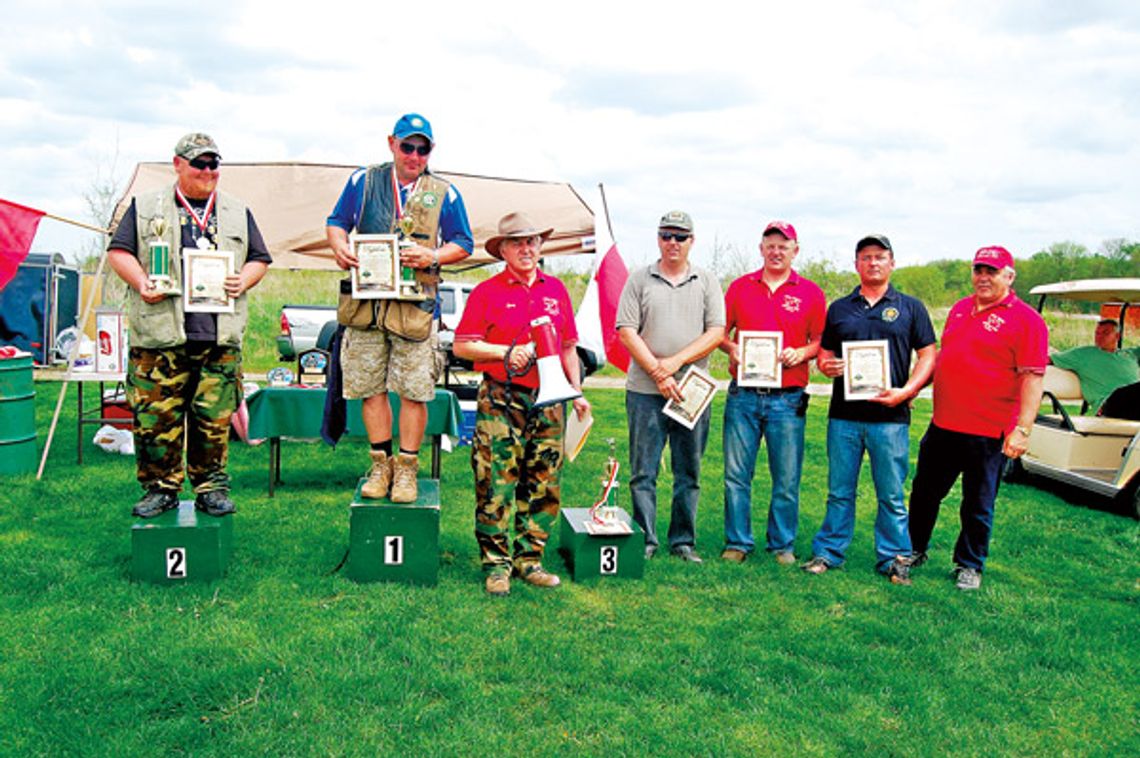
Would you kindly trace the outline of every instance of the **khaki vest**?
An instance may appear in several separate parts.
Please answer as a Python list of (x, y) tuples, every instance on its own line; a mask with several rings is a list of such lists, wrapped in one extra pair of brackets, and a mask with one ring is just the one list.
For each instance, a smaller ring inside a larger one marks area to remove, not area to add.
[[(149, 243), (163, 239), (171, 249), (171, 277), (182, 286), (181, 256), (182, 236), (175, 194), (172, 187), (136, 196), (137, 256), (145, 272), (149, 273)], [(170, 296), (155, 304), (145, 303), (138, 292), (129, 288), (126, 309), (130, 330), (131, 346), (156, 349), (179, 346), (186, 342), (182, 295)], [(246, 206), (234, 197), (218, 191), (215, 205), (218, 229), (215, 239), (218, 249), (234, 252), (235, 270), (240, 271), (248, 255), (248, 223)], [(248, 312), (247, 293), (243, 293), (235, 302), (235, 312), (231, 314), (216, 314), (217, 344), (240, 348)], [(155, 235), (156, 221), (161, 218), (165, 221), (162, 237)]]

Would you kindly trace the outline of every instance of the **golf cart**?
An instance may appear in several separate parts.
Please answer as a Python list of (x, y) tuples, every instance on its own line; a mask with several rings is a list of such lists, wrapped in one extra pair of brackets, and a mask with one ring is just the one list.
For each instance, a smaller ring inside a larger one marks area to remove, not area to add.
[[(1049, 365), (1044, 380), (1044, 394), (1026, 454), (1022, 458), (1007, 460), (1004, 473), (1006, 481), (1024, 480), (1026, 473), (1042, 476), (1114, 500), (1128, 514), (1140, 519), (1140, 421), (1103, 416), (1083, 415), (1073, 410), (1072, 406), (1085, 408), (1079, 380), (1076, 373)], [(1037, 310), (1042, 311), (1047, 300), (1066, 300), (1118, 305), (1121, 342), (1129, 308), (1140, 307), (1140, 277), (1068, 281), (1034, 287), (1029, 294), (1039, 296)]]

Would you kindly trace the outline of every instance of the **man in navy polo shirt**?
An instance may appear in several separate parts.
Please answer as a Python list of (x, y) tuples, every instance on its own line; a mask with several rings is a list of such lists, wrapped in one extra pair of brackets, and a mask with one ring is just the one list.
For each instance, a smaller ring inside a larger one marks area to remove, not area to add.
[[(855, 266), (861, 282), (851, 294), (830, 304), (816, 365), (834, 380), (828, 427), (829, 488), (825, 518), (812, 543), (813, 557), (801, 567), (810, 574), (821, 574), (842, 564), (854, 533), (857, 485), (865, 451), (869, 459), (878, 502), (875, 532), (876, 568), (894, 583), (909, 584), (911, 546), (904, 492), (909, 460), (909, 402), (930, 379), (936, 358), (936, 338), (927, 310), (919, 300), (896, 291), (889, 283), (894, 264), (892, 247), (886, 235), (869, 235), (856, 243)], [(849, 400), (845, 394), (846, 342), (884, 339), (887, 343), (890, 367), (890, 388), (867, 400)], [(911, 352), (917, 353), (917, 361), (911, 372)]]

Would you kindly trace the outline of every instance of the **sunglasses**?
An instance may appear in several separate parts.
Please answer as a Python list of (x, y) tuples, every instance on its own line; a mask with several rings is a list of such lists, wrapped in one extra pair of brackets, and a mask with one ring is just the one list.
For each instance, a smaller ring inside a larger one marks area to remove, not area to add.
[(983, 264), (975, 264), (972, 269), (974, 274), (987, 274), (992, 276), (998, 273), (998, 269), (994, 267)]
[(688, 233), (680, 233), (660, 232), (658, 237), (664, 242), (675, 241), (681, 243), (689, 240), (692, 235)]
[(429, 144), (418, 145), (408, 142), (400, 142), (399, 147), (400, 151), (406, 155), (411, 155), (415, 153), (422, 157), (429, 155), (434, 147)]
[(220, 165), (220, 159), (215, 156), (211, 158), (198, 157), (188, 162), (190, 166), (198, 170), (218, 170)]

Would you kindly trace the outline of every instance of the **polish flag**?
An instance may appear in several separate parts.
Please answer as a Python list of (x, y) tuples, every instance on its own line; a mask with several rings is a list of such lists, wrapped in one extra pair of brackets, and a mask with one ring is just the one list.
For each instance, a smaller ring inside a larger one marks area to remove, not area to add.
[(25, 259), (30, 249), (40, 220), (45, 212), (0, 199), (0, 289), (4, 288), (14, 277), (19, 266)]
[(628, 369), (630, 356), (620, 341), (615, 326), (616, 314), (621, 293), (628, 277), (628, 271), (615, 243), (611, 238), (603, 220), (595, 223), (595, 267), (576, 316), (579, 344), (599, 355), (604, 354), (608, 363), (617, 367), (625, 373)]

